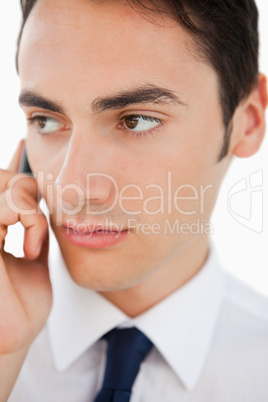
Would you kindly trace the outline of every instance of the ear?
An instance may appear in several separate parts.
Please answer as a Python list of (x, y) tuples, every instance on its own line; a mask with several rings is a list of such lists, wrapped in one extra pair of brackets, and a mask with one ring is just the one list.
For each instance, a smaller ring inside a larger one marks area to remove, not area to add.
[(258, 150), (262, 142), (265, 132), (266, 125), (265, 122), (265, 111), (267, 104), (267, 97), (266, 76), (262, 74), (259, 74), (257, 84), (247, 98), (241, 105), (241, 109), (239, 115), (239, 133), (237, 142), (233, 150), (233, 154), (241, 158), (253, 156)]

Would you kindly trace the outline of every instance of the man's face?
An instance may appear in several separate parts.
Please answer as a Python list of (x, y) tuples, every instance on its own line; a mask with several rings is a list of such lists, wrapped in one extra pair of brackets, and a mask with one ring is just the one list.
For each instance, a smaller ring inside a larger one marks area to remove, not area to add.
[[(19, 57), (19, 71), (22, 93), (22, 106), (27, 118), (42, 117), (29, 122), (27, 142), (28, 157), (33, 171), (37, 173), (40, 191), (46, 200), (51, 214), (51, 223), (67, 266), (74, 280), (82, 286), (102, 290), (116, 290), (134, 286), (160, 269), (164, 271), (169, 264), (175, 265), (182, 251), (203, 240), (209, 230), (208, 221), (214, 205), (219, 186), (230, 159), (229, 155), (222, 162), (217, 163), (224, 136), (216, 73), (199, 55), (189, 34), (173, 21), (150, 14), (145, 18), (126, 4), (115, 1), (94, 2), (89, 0), (38, 0), (24, 28)], [(101, 232), (82, 236), (92, 237), (87, 246), (71, 241), (62, 225), (68, 223), (86, 230), (112, 228), (114, 233)], [(50, 103), (44, 103), (41, 98), (45, 98)]]

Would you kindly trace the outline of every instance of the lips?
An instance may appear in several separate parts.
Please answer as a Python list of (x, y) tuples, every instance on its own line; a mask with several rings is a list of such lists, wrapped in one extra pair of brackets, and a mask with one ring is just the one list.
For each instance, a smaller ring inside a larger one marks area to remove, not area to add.
[(119, 230), (115, 227), (106, 227), (98, 223), (99, 224), (89, 225), (82, 224), (76, 225), (64, 224), (62, 227), (62, 233), (65, 239), (71, 243), (78, 246), (88, 248), (104, 248), (111, 247), (121, 242), (126, 239), (129, 234), (129, 230), (125, 229)]
[(113, 223), (109, 223), (109, 225), (101, 223), (86, 223), (82, 222), (80, 223), (76, 223), (72, 220), (71, 224), (70, 222), (63, 223), (63, 225), (67, 230), (71, 229), (79, 234), (90, 234), (95, 232), (99, 233), (104, 232), (120, 232), (128, 229), (124, 228), (123, 224), (118, 225)]

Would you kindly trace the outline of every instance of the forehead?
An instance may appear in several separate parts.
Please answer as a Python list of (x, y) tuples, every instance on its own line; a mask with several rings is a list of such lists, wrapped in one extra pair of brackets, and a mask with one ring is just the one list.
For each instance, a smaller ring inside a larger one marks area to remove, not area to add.
[[(106, 0), (37, 0), (31, 12), (26, 25), (31, 21), (32, 28), (34, 19), (37, 23), (40, 36), (44, 28), (46, 34), (48, 34), (47, 29), (49, 24), (49, 30), (53, 37), (55, 33), (59, 34), (61, 30), (66, 36), (66, 30), (63, 28), (79, 28), (80, 36), (83, 32), (89, 35), (97, 35), (109, 31), (111, 41), (115, 36), (119, 29), (121, 33), (136, 32), (136, 36), (132, 38), (134, 40), (145, 34), (149, 36), (149, 40), (153, 30), (156, 34), (160, 32), (162, 37), (169, 36), (177, 30), (179, 24), (170, 18), (146, 10), (141, 7), (139, 8), (130, 6), (126, 1), (114, 0), (104, 1)], [(25, 35), (26, 28), (23, 35)]]
[(171, 89), (178, 84), (183, 86), (197, 70), (202, 76), (202, 71), (206, 74), (215, 75), (213, 71), (198, 54), (196, 47), (190, 35), (177, 23), (173, 20), (152, 14), (144, 15), (141, 10), (135, 10), (123, 1), (61, 0), (38, 0), (25, 26), (21, 42), (19, 56), (19, 72), (22, 84), (40, 88), (56, 85), (58, 90), (61, 81), (64, 87), (63, 77), (68, 78), (74, 86), (84, 91), (84, 85), (90, 81), (93, 90), (107, 87), (111, 90), (116, 90), (119, 84), (128, 86), (143, 83), (145, 79), (150, 79), (161, 85), (170, 83)]

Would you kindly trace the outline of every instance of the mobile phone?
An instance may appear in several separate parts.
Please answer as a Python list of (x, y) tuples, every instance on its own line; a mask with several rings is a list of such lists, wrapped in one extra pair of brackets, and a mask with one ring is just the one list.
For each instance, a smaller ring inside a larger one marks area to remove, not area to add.
[(21, 173), (25, 173), (29, 175), (33, 176), (33, 174), (31, 168), (30, 168), (27, 156), (26, 150), (25, 143), (24, 143), (21, 157), (19, 165), (19, 172)]

